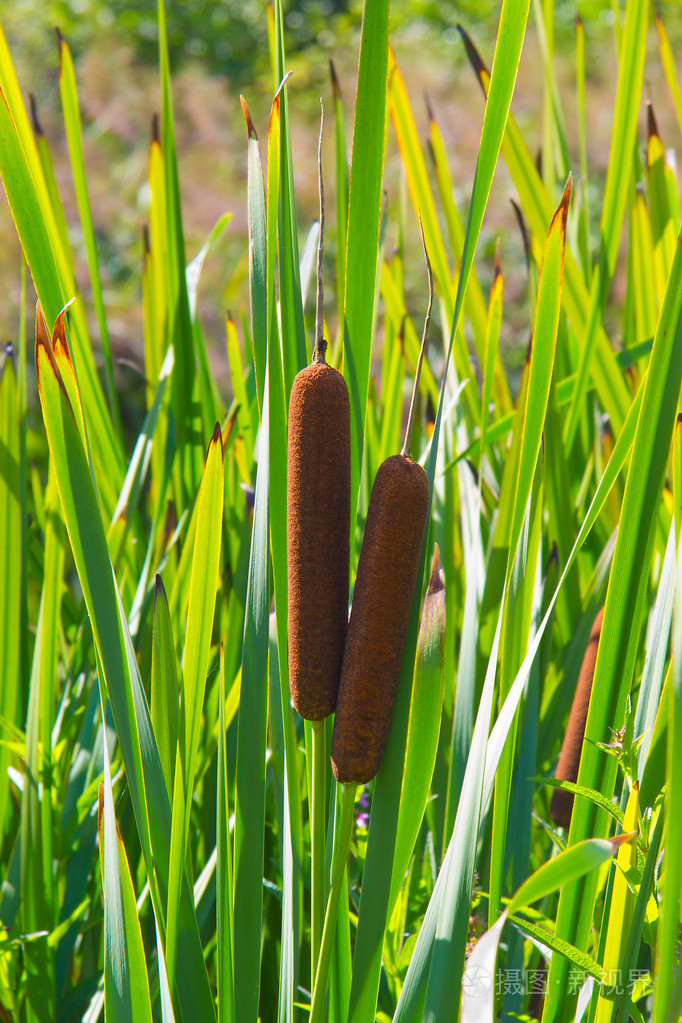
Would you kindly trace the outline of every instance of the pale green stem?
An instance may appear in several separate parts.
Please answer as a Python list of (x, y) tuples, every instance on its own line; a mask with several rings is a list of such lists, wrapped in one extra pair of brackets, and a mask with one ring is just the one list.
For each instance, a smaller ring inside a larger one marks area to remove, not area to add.
[(336, 928), (337, 916), (352, 831), (354, 802), (357, 787), (355, 783), (341, 786), (342, 796), (340, 819), (334, 837), (331, 883), (324, 923), (321, 945), (314, 985), (309, 1023), (322, 1023), (325, 1011), (328, 975)]

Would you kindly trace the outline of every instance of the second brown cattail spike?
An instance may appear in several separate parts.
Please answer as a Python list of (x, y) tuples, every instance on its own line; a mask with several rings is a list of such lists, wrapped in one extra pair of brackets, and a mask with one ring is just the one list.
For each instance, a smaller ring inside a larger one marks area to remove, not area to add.
[(426, 471), (409, 456), (415, 405), (432, 301), (432, 277), (427, 255), (429, 279), (429, 303), (415, 379), (403, 452), (385, 460), (377, 471), (372, 490), (364, 533), (344, 654), (332, 740), (331, 758), (334, 774), (340, 783), (365, 783), (372, 779), (379, 769), (392, 718), (414, 593), (416, 587), (429, 504), (429, 485)]

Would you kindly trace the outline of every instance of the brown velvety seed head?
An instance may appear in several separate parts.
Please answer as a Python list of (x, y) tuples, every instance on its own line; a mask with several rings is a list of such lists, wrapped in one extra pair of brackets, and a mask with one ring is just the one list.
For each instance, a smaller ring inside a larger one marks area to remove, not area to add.
[(360, 557), (343, 662), (331, 748), (332, 766), (337, 780), (344, 783), (364, 783), (372, 779), (379, 768), (391, 721), (419, 565), (429, 499), (428, 479), (422, 467), (402, 455), (396, 455), (383, 462), (376, 475), (370, 501)]
[(294, 705), (301, 716), (309, 720), (319, 720), (334, 712), (348, 619), (350, 540), (350, 411), (347, 387), (341, 373), (324, 363), (316, 363), (298, 373), (293, 385), (289, 404), (287, 508), (288, 578), (288, 657), (291, 695)]
[[(603, 617), (603, 607), (598, 613), (594, 621), (584, 656), (565, 735), (555, 774), (555, 779), (577, 783), (578, 774), (585, 730)], [(574, 798), (573, 793), (555, 788), (552, 797), (550, 813), (555, 823), (566, 828), (570, 827)]]

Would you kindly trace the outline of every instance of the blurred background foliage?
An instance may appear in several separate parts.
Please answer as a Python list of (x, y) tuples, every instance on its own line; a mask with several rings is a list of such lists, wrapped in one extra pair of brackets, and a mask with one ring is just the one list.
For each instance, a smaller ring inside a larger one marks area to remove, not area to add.
[[(0, 18), (23, 89), (35, 95), (41, 124), (51, 148), (77, 263), (77, 280), (88, 299), (89, 281), (61, 114), (55, 27), (66, 37), (76, 64), (86, 166), (118, 384), (142, 413), (141, 353), (142, 349), (142, 225), (146, 222), (149, 196), (147, 169), (152, 116), (159, 111), (156, 0), (26, 0), (2, 5)], [(269, 64), (267, 0), (178, 0), (166, 4), (183, 206), (188, 260), (196, 254), (220, 214), (231, 210), (234, 220), (213, 249), (203, 272), (199, 303), (217, 380), (228, 383), (224, 325), (227, 312), (239, 319), (248, 301), (246, 222), (246, 137), (238, 95), (247, 97), (257, 130), (265, 137), (274, 84)], [(493, 52), (500, 0), (391, 0), (391, 42), (411, 96), (420, 133), (428, 132), (426, 96), (438, 121), (452, 164), (457, 203), (466, 212), (480, 134), (483, 98), (466, 60), (456, 24), (463, 23), (488, 61)], [(302, 241), (317, 214), (316, 151), (320, 95), (330, 104), (329, 58), (334, 60), (342, 90), (350, 140), (363, 0), (298, 0), (285, 4), (288, 68), (294, 72), (289, 88), (299, 227)], [(590, 191), (601, 194), (613, 113), (615, 53), (612, 23), (624, 6), (616, 0), (565, 0), (555, 5), (555, 69), (567, 123), (567, 135), (577, 167), (577, 131), (575, 125), (575, 21), (579, 12), (586, 23)], [(505, 166), (499, 164), (476, 260), (484, 286), (491, 282), (495, 245), (499, 237), (506, 298), (500, 350), (513, 379), (528, 342), (528, 285), (521, 233), (509, 200), (515, 196)], [(533, 4), (514, 101), (514, 112), (532, 148), (541, 146), (542, 108), (537, 76), (541, 60), (536, 21), (542, 3)], [(20, 248), (4, 197), (0, 192), (0, 337), (17, 336), (20, 290)], [(664, 144), (677, 129), (660, 68), (655, 29), (650, 25), (645, 97), (653, 100)], [(390, 130), (384, 178), (391, 224), (396, 224), (395, 205), (406, 201), (400, 161)], [(424, 281), (418, 245), (407, 245), (406, 288), (410, 312), (422, 310)], [(662, 0), (658, 6), (677, 53), (682, 46), (682, 5), (679, 0)], [(335, 227), (331, 205), (325, 259), (330, 290), (334, 285)], [(390, 232), (386, 240), (388, 254), (400, 240)], [(600, 209), (592, 203), (591, 216), (596, 231)], [(327, 139), (325, 160), (331, 161), (332, 145)], [(332, 164), (328, 161), (326, 177), (332, 181)], [(336, 317), (330, 300), (326, 315)]]

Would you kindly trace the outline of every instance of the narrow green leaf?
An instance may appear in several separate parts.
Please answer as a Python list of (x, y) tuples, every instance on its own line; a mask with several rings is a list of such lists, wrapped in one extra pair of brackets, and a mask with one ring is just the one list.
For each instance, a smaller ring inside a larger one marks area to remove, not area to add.
[(201, 455), (204, 445), (196, 444), (196, 434), (200, 431), (199, 400), (193, 336), (186, 277), (186, 259), (174, 125), (171, 82), (164, 0), (158, 0), (158, 35), (162, 110), (161, 119), (161, 136), (164, 173), (164, 211), (166, 215), (166, 244), (163, 251), (168, 268), (166, 280), (168, 289), (166, 302), (168, 336), (174, 348), (175, 359), (172, 383), (171, 401), (175, 416), (175, 426), (179, 459), (177, 486), (184, 502), (196, 493), (202, 473)]
[[(124, 845), (116, 824), (107, 747), (104, 742), (104, 783), (101, 789), (99, 839), (102, 870), (105, 928), (104, 1008), (106, 1022), (122, 1020), (126, 1023), (151, 1023), (152, 1019), (148, 975), (135, 895)], [(104, 721), (104, 710), (102, 706), (102, 717)]]
[(362, 41), (360, 51), (351, 165), (346, 254), (344, 326), (344, 376), (348, 385), (351, 411), (351, 557), (352, 562), (363, 453), (363, 443), (369, 380), (378, 262), (382, 185), (386, 134), (389, 0), (365, 0), (363, 7)]
[(86, 181), (86, 172), (82, 144), (82, 131), (75, 73), (69, 46), (57, 29), (60, 63), (59, 79), (61, 100), (76, 197), (87, 256), (93, 299), (104, 360), (104, 370), (109, 408), (112, 420), (118, 433), (123, 433), (114, 381), (113, 365), (101, 284), (99, 264), (92, 216)]
[(431, 575), (425, 598), (420, 627), (406, 748), (404, 773), (397, 826), (388, 913), (390, 917), (408, 866), (420, 828), (431, 784), (440, 730), (444, 683), (446, 613), (445, 594), (439, 550), (436, 546), (431, 569)]
[(263, 408), (263, 397), (267, 351), (268, 322), (267, 283), (266, 204), (258, 139), (246, 101), (241, 97), (242, 107), (246, 121), (248, 137), (247, 214), (249, 229), (249, 273), (251, 320), (251, 336), (256, 377), (259, 409)]
[(217, 838), (216, 887), (216, 918), (218, 969), (218, 1023), (231, 1023), (234, 1019), (234, 1008), (233, 889), (232, 851), (229, 821), (228, 786), (226, 749), (224, 651), (221, 647), (220, 674), (220, 694), (216, 833)]
[[(21, 631), (22, 627), (21, 612), (22, 549), (20, 540), (22, 533), (22, 512), (20, 430), (19, 394), (13, 354), (11, 348), (5, 352), (0, 381), (0, 450), (2, 454), (0, 465), (0, 536), (4, 541), (0, 546), (0, 670), (4, 679), (0, 697), (0, 715), (11, 726), (19, 724), (24, 697), (20, 669)], [(9, 781), (7, 769), (11, 759), (9, 750), (4, 744), (0, 749), (0, 830), (3, 834), (8, 824), (7, 804), (9, 793)]]
[(656, 17), (656, 25), (659, 38), (659, 50), (665, 75), (674, 104), (679, 126), (682, 132), (682, 93), (680, 89), (678, 76), (676, 71), (673, 52), (665, 25), (658, 11)]
[[(182, 881), (187, 850), (192, 798), (194, 787), (209, 654), (219, 573), (224, 493), (223, 454), (221, 427), (216, 423), (208, 451), (198, 499), (183, 662), (182, 697), (178, 752), (173, 794), (173, 817), (166, 941), (166, 965), (171, 989), (175, 978), (176, 941)], [(182, 771), (182, 780), (177, 777), (178, 769)]]
[(176, 750), (178, 738), (179, 694), (172, 626), (167, 600), (161, 577), (157, 575), (155, 588), (152, 641), (151, 692), (151, 720), (158, 747), (169, 799), (172, 797)]
[(236, 1018), (245, 1023), (256, 1023), (258, 1014), (260, 969), (265, 807), (265, 769), (267, 706), (267, 674), (269, 631), (269, 482), (268, 435), (269, 381), (266, 372), (260, 452), (257, 476), (244, 631), (240, 703), (238, 727), (235, 801), (234, 864), (234, 965)]

